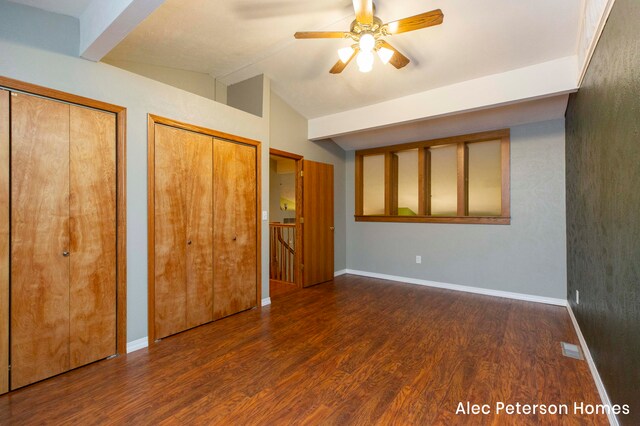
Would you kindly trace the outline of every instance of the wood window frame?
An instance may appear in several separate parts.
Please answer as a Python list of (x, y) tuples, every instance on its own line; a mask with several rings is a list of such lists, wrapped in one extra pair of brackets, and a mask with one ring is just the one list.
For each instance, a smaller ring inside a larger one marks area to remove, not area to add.
[[(510, 129), (492, 131), (409, 143), (355, 151), (355, 222), (387, 222), (477, 224), (510, 224)], [(492, 141), (501, 141), (501, 216), (468, 216), (469, 183), (469, 161), (468, 144)], [(442, 145), (456, 145), (457, 155), (457, 216), (431, 216), (431, 173), (429, 148)], [(418, 149), (418, 216), (398, 216), (398, 161), (397, 152)], [(385, 215), (364, 215), (364, 183), (363, 179), (364, 167), (364, 156), (384, 155), (385, 161), (384, 177), (385, 181), (384, 185)]]
[[(126, 224), (126, 107), (111, 104), (24, 82), (6, 77), (0, 76), (0, 90), (19, 92), (99, 110), (115, 114), (116, 120), (116, 272), (116, 354), (121, 355), (126, 354), (127, 341), (126, 337), (127, 321), (127, 312), (126, 291), (127, 287)], [(0, 277), (0, 300), (8, 291), (8, 277)], [(9, 324), (8, 311), (0, 319), (0, 328), (4, 329), (4, 323)], [(0, 201), (4, 206), (9, 206), (9, 199), (5, 200), (4, 195)], [(7, 362), (0, 353), (0, 368)]]
[(148, 233), (148, 295), (148, 341), (150, 347), (155, 341), (155, 246), (155, 133), (155, 125), (158, 124), (205, 135), (235, 143), (239, 143), (255, 147), (256, 151), (256, 211), (257, 215), (256, 240), (256, 266), (256, 307), (261, 308), (262, 286), (262, 261), (261, 257), (262, 229), (261, 211), (262, 207), (262, 162), (261, 158), (262, 150), (260, 141), (242, 137), (195, 125), (148, 113), (147, 127), (148, 171), (147, 229)]

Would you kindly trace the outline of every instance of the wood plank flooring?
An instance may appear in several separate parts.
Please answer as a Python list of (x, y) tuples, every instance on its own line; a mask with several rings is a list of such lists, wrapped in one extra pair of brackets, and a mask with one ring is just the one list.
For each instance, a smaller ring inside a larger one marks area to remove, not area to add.
[[(560, 341), (578, 343), (565, 308), (449, 291), (346, 275), (328, 283), (283, 296), (269, 307), (249, 311), (167, 338), (147, 349), (110, 360), (102, 361), (0, 397), (0, 424), (259, 424), (263, 425), (286, 424), (416, 424), (607, 424), (606, 416), (573, 416), (572, 402), (601, 403), (586, 363), (561, 356)], [(494, 412), (495, 402), (570, 405), (569, 416), (533, 415), (455, 415), (458, 402), (490, 403)]]

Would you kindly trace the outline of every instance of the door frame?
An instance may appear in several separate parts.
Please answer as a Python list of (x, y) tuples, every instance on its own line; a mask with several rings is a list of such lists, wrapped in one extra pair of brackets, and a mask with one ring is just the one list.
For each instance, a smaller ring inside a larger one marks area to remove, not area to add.
[[(84, 97), (5, 77), (0, 76), (0, 90), (29, 94), (57, 101), (95, 109), (115, 114), (116, 118), (116, 276), (116, 355), (125, 354), (127, 345), (126, 334), (127, 316), (126, 289), (127, 283), (126, 276), (127, 268), (126, 245), (126, 108), (124, 107)], [(9, 297), (10, 291), (8, 271), (0, 277), (0, 299)], [(0, 339), (9, 339), (2, 331), (10, 326), (9, 311), (0, 316)], [(8, 353), (0, 353), (0, 368), (8, 369)], [(8, 195), (9, 199), (0, 198), (0, 204), (10, 206), (10, 191)], [(2, 259), (8, 261), (11, 253), (7, 252), (7, 259)], [(0, 395), (4, 387), (0, 382)]]
[(256, 147), (256, 259), (257, 263), (256, 274), (256, 308), (261, 306), (262, 273), (261, 254), (261, 234), (262, 230), (261, 209), (262, 180), (261, 175), (261, 142), (246, 138), (183, 122), (152, 114), (148, 114), (148, 133), (147, 137), (148, 159), (148, 185), (147, 192), (148, 198), (147, 209), (148, 241), (148, 343), (150, 347), (156, 341), (155, 332), (155, 197), (155, 125), (158, 124), (202, 134), (215, 138)]
[[(303, 187), (302, 183), (303, 175), (303, 163), (304, 157), (300, 155), (280, 150), (271, 147), (268, 154), (294, 160), (296, 165), (295, 193), (296, 203), (296, 228), (295, 226), (296, 235), (294, 263), (295, 267), (295, 285), (299, 288), (303, 288), (302, 258), (304, 245), (303, 232)], [(270, 260), (271, 253), (268, 255)]]

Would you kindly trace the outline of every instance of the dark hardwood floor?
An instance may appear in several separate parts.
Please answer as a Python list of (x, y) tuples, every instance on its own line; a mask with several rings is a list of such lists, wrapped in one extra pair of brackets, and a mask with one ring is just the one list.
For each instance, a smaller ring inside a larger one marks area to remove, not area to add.
[[(269, 307), (242, 313), (165, 339), (151, 347), (125, 356), (102, 361), (0, 397), (0, 424), (228, 424), (337, 424), (415, 424), (607, 424), (606, 416), (573, 416), (572, 402), (601, 403), (586, 362), (561, 356), (560, 341), (579, 343), (565, 308), (415, 286), (347, 275), (325, 284), (283, 296)], [(569, 416), (535, 415), (455, 415), (459, 401), (491, 404), (494, 411), (496, 403), (568, 404), (571, 408)]]

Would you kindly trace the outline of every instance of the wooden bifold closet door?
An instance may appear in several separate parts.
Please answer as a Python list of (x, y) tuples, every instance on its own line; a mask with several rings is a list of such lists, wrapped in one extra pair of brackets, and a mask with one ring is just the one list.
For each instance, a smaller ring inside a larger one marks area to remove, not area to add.
[(214, 271), (214, 318), (218, 319), (256, 306), (257, 234), (256, 187), (257, 183), (256, 170), (256, 151), (255, 147), (214, 139), (214, 241), (216, 241)]
[(204, 135), (157, 124), (155, 130), (155, 337), (161, 338), (213, 320), (213, 254), (212, 179), (212, 138)]
[(154, 116), (149, 116), (149, 211), (150, 259), (149, 304), (150, 342), (254, 307), (258, 297), (258, 171), (258, 142), (243, 143), (217, 138), (220, 133)]
[(12, 93), (11, 100), (11, 338), (11, 388), (15, 389), (116, 353), (116, 188), (115, 115), (104, 112), (19, 93)]

